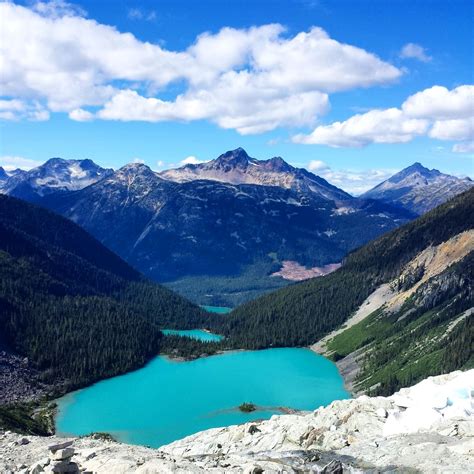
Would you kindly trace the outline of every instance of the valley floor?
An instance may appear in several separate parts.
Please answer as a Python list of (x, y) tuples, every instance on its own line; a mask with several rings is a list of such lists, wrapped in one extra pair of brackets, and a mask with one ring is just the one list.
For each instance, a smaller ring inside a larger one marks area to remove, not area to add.
[(338, 401), (314, 411), (273, 417), (269, 420), (204, 431), (156, 450), (88, 437), (73, 439), (72, 450), (47, 449), (52, 445), (63, 442), (65, 438), (23, 436), (9, 432), (0, 433), (0, 473), (30, 473), (53, 472), (52, 468), (62, 463), (62, 468), (76, 468), (96, 473), (263, 473), (341, 472), (346, 469), (350, 472), (403, 472), (450, 473), (471, 472), (474, 461), (474, 370), (466, 372), (457, 372), (427, 379), (413, 387), (404, 389), (390, 397), (371, 398), (364, 396), (355, 399)]

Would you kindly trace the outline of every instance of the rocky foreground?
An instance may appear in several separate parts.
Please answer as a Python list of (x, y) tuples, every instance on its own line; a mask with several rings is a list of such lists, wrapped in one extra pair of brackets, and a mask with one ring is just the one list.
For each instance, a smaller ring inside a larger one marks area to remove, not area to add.
[(329, 473), (390, 472), (471, 473), (474, 465), (474, 370), (429, 378), (411, 388), (404, 389), (388, 398), (362, 396), (356, 399), (338, 401), (314, 411), (289, 415), (273, 416), (270, 420), (204, 431), (156, 450), (88, 437), (72, 439), (23, 436), (9, 432), (0, 433), (0, 473), (36, 473), (46, 472), (143, 473), (294, 473), (317, 472)]

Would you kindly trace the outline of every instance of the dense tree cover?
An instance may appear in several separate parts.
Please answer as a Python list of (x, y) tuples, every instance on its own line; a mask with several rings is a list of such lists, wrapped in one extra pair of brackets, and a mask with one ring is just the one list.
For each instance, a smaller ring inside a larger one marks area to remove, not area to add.
[(207, 326), (214, 315), (209, 314), (169, 290), (147, 280), (74, 223), (43, 209), (10, 197), (0, 196), (0, 331), (13, 350), (28, 357), (42, 372), (45, 382), (64, 382), (63, 389), (68, 389), (139, 367), (160, 351), (163, 338), (160, 328), (177, 328), (184, 329)]
[(182, 358), (187, 360), (196, 358), (202, 356), (214, 355), (220, 351), (224, 350), (227, 346), (225, 341), (201, 341), (194, 338), (186, 337), (175, 335), (167, 335), (163, 337), (160, 346), (160, 352), (169, 356)]
[(397, 276), (405, 264), (421, 251), (430, 245), (436, 245), (465, 230), (474, 228), (474, 189), (471, 189), (414, 221), (386, 234), (352, 253), (346, 258), (342, 268), (326, 277), (318, 278), (295, 284), (242, 305), (221, 321), (217, 331), (229, 336), (231, 344), (236, 347), (255, 348), (263, 348), (273, 346), (289, 346), (306, 345), (316, 341), (333, 329), (341, 325), (380, 284), (388, 282)]
[(235, 307), (258, 297), (264, 294), (288, 285), (288, 281), (278, 277), (272, 277), (271, 274), (278, 271), (282, 266), (276, 254), (271, 254), (252, 264), (241, 267), (238, 275), (218, 276), (190, 276), (171, 282), (164, 282), (165, 286), (199, 304), (205, 305)]

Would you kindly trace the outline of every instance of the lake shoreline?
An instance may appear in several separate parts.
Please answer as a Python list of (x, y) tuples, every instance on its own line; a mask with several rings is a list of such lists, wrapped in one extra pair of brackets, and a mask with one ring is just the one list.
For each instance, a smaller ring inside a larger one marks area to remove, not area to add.
[[(343, 381), (335, 365), (326, 359), (316, 359), (313, 353), (306, 348), (271, 348), (273, 349), (250, 351), (241, 349), (220, 351), (215, 354), (226, 357), (199, 357), (191, 361), (161, 353), (143, 369), (100, 382), (57, 401), (59, 408), (56, 420), (56, 434), (85, 435), (90, 432), (108, 432), (124, 443), (135, 444), (147, 444), (156, 447), (207, 428), (244, 423), (253, 419), (266, 419), (275, 414), (287, 414), (310, 410), (338, 399), (344, 399), (351, 396), (343, 387)], [(242, 413), (237, 409), (244, 402), (253, 403), (257, 408), (252, 414)], [(137, 407), (132, 419), (127, 415), (126, 406)], [(212, 398), (203, 395), (211, 392)], [(168, 410), (159, 410), (164, 405)], [(194, 364), (181, 364), (188, 361)], [(307, 380), (302, 386), (301, 380)]]
[(353, 383), (354, 379), (357, 374), (359, 367), (355, 358), (351, 357), (353, 355), (350, 354), (346, 357), (336, 362), (331, 360), (327, 355), (327, 353), (321, 348), (320, 341), (319, 341), (306, 347), (311, 351), (329, 360), (335, 364), (338, 370), (338, 371), (344, 382), (344, 387), (346, 391), (350, 394), (352, 398), (356, 398), (358, 396), (363, 394), (356, 392), (355, 393)]

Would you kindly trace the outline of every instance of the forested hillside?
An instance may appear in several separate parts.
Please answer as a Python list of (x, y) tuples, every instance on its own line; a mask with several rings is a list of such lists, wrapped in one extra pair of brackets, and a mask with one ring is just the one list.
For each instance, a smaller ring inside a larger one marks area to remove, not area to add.
[[(348, 318), (374, 290), (384, 283), (390, 282), (398, 276), (405, 265), (419, 253), (431, 245), (437, 245), (464, 231), (474, 228), (474, 190), (471, 189), (414, 221), (375, 240), (349, 255), (345, 260), (343, 267), (330, 275), (293, 285), (248, 303), (233, 311), (224, 321), (225, 326), (220, 330), (231, 337), (232, 344), (237, 347), (256, 348), (291, 345), (310, 345), (335, 328), (343, 324)], [(468, 264), (464, 264), (454, 271), (461, 271), (464, 282), (463, 286), (454, 286), (454, 291), (469, 293), (469, 285)], [(449, 338), (454, 339), (457, 333), (462, 337), (459, 325)], [(453, 358), (445, 363), (453, 368), (457, 365)], [(457, 338), (452, 344), (460, 344)], [(472, 323), (467, 320), (466, 325)]]
[(43, 380), (55, 383), (62, 382), (68, 389), (136, 368), (159, 352), (163, 337), (159, 328), (184, 328), (203, 327), (211, 316), (183, 298), (145, 278), (74, 223), (47, 210), (7, 196), (0, 196), (0, 330), (4, 344), (11, 350), (27, 357), (42, 374)]

